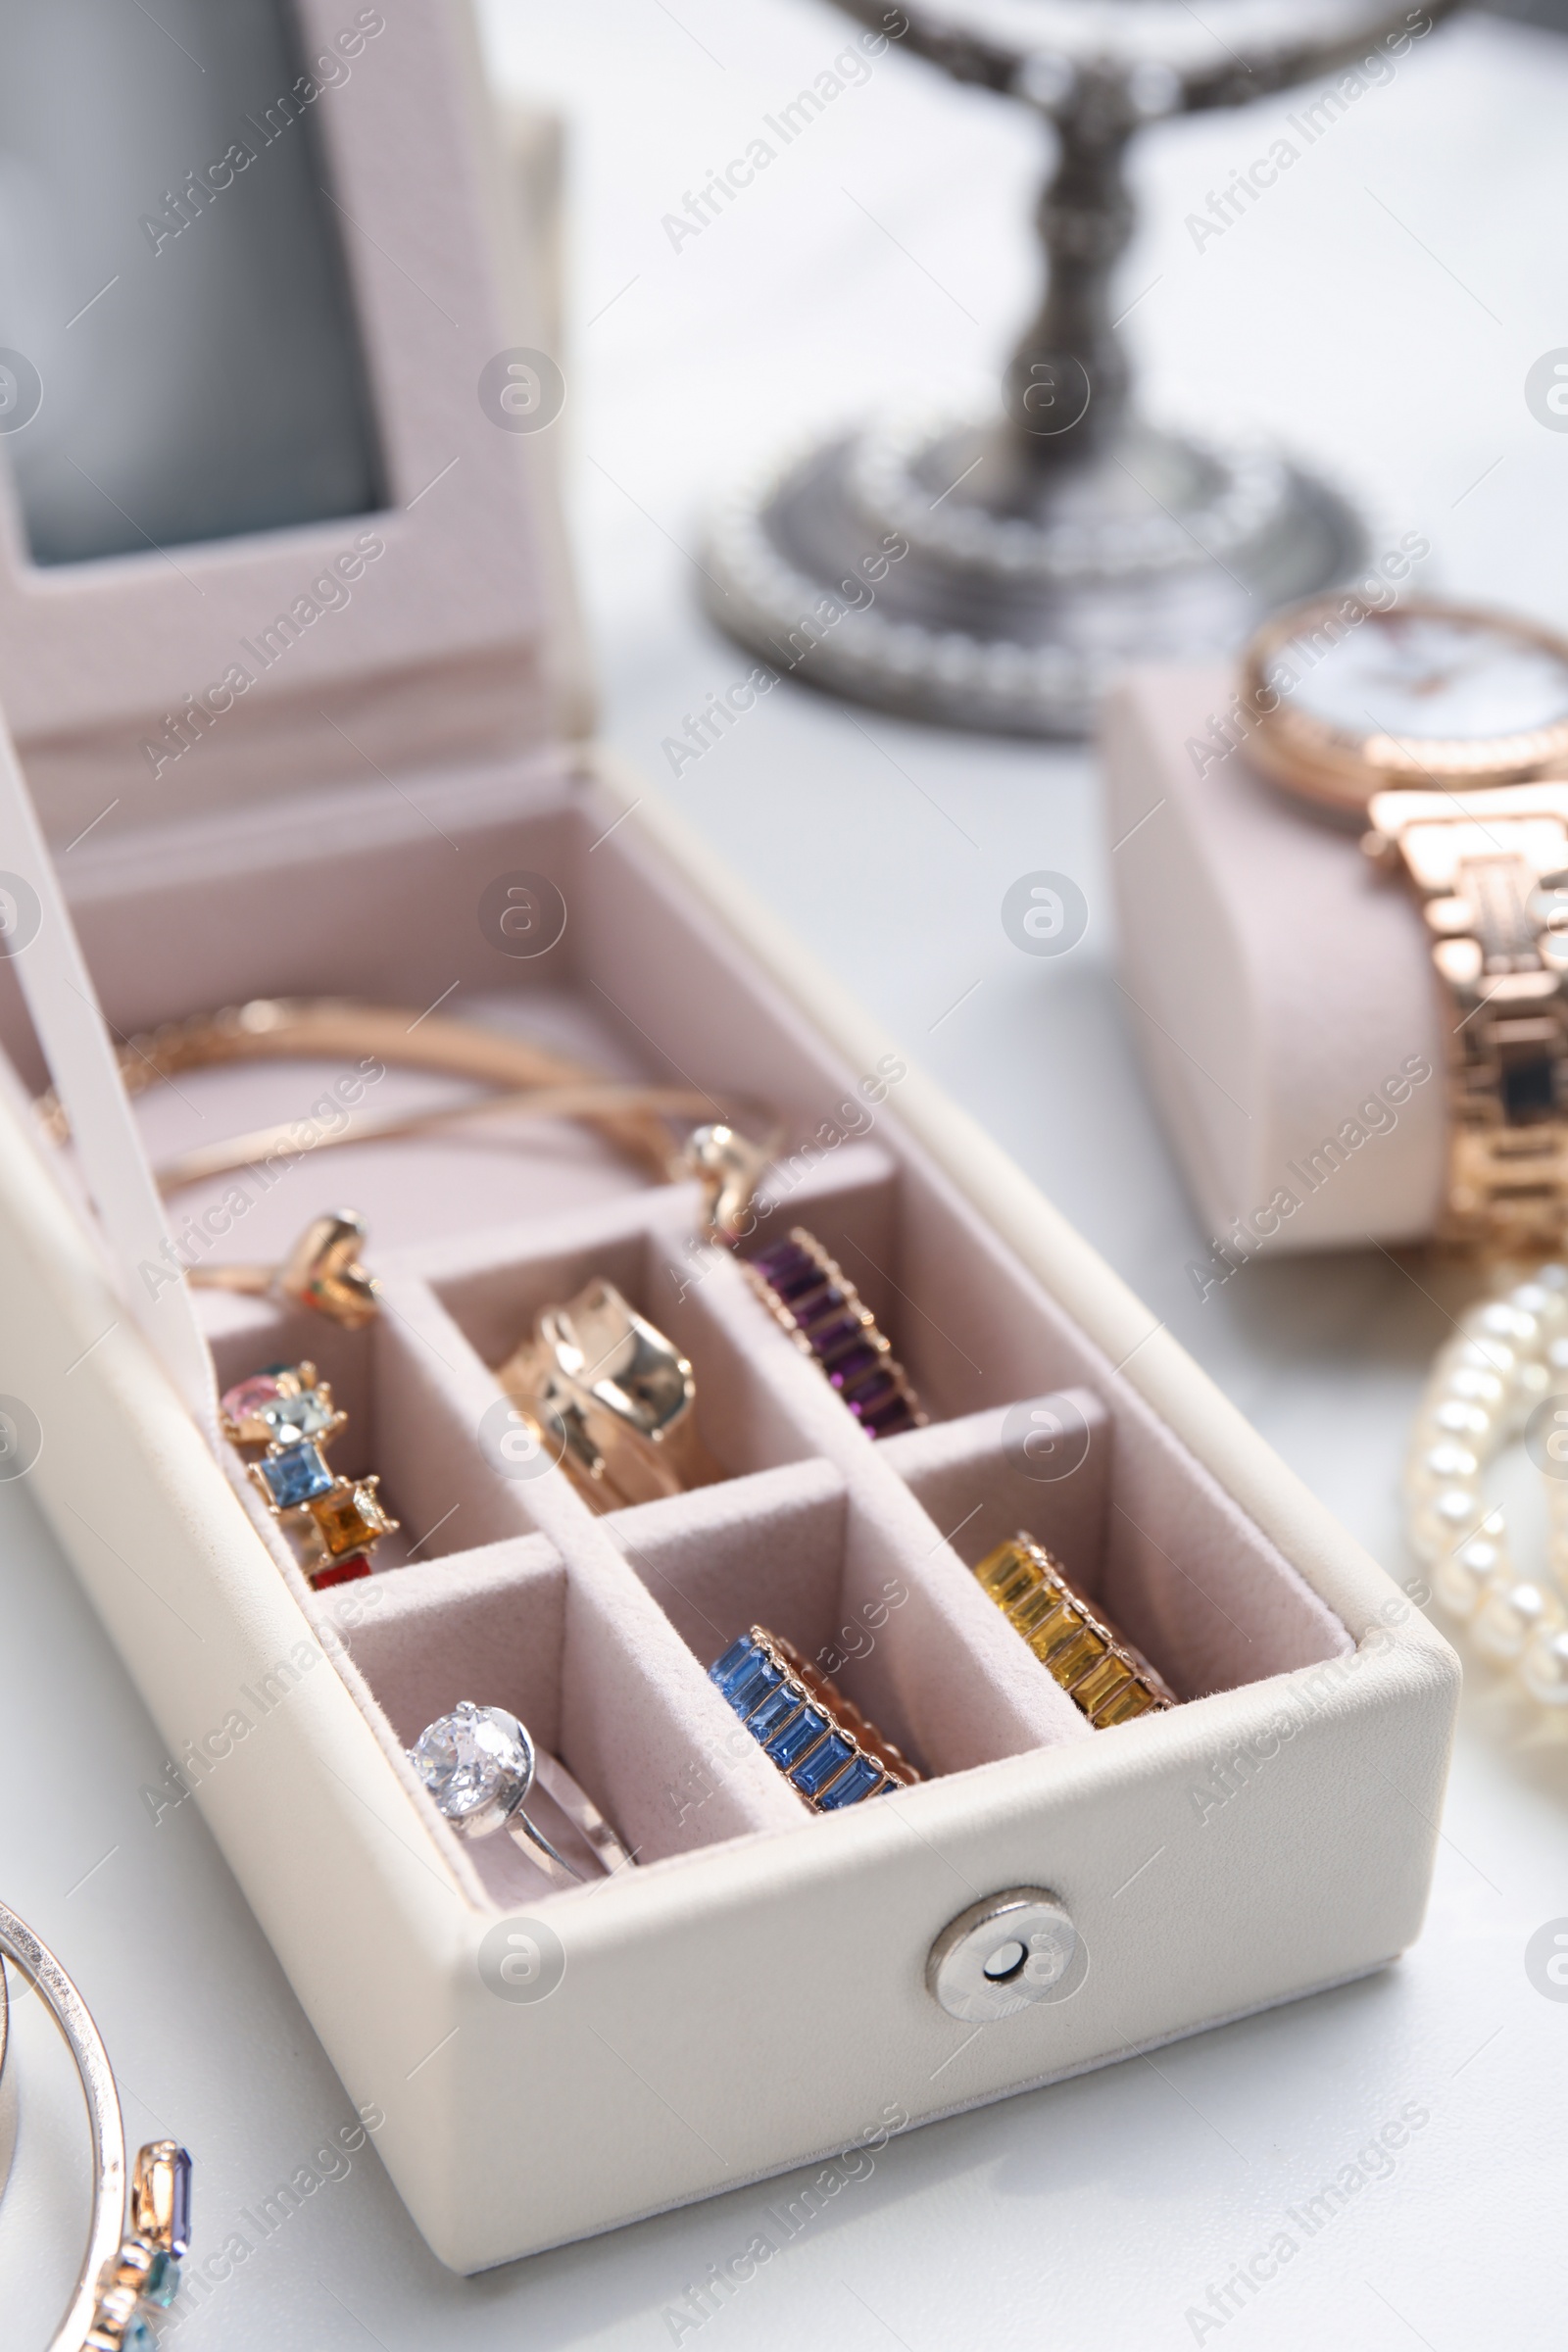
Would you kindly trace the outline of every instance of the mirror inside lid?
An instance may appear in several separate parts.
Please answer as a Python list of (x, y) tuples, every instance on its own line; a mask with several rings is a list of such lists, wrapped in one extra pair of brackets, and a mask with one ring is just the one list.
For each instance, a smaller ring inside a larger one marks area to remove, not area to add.
[(41, 11), (0, 1), (0, 693), (55, 844), (254, 796), (479, 760), (554, 739), (577, 723), (574, 642), (550, 466), (564, 387), (537, 321), (531, 244), (496, 151), (471, 24), (464, 8), (400, 12), (331, 0), (230, 0), (222, 11), (171, 0), (154, 15), (105, 0)]

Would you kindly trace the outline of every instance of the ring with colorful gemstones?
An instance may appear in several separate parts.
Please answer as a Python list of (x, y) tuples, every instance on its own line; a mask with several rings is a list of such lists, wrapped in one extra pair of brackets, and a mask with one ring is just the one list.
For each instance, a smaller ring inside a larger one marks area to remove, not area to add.
[(407, 1754), (443, 1818), (464, 1838), (478, 1839), (504, 1828), (519, 1845), (530, 1845), (577, 1883), (589, 1876), (564, 1856), (522, 1809), (536, 1785), (553, 1800), (582, 1839), (606, 1876), (629, 1864), (631, 1858), (608, 1822), (559, 1760), (538, 1746), (521, 1721), (508, 1711), (466, 1700), (428, 1726)]
[(895, 1745), (874, 1729), (830, 1679), (780, 1637), (755, 1625), (709, 1669), (710, 1677), (759, 1744), (806, 1801), (818, 1811), (836, 1811), (922, 1777)]
[(741, 1264), (769, 1311), (836, 1390), (868, 1436), (876, 1439), (924, 1425), (927, 1417), (904, 1369), (849, 1277), (809, 1231), (798, 1225), (780, 1242)]
[(46, 2352), (154, 2352), (158, 2318), (173, 2302), (190, 2240), (190, 2157), (177, 2143), (167, 2139), (141, 2147), (132, 2172), (127, 2208), (123, 2126), (113, 2073), (99, 2033), (78, 1991), (54, 1955), (16, 1915), (0, 1902), (0, 1954), (11, 1961), (42, 1997), (67, 2042), (81, 2082), (92, 2138), (92, 2208), (86, 2249), (66, 2313)]
[(377, 1476), (352, 1481), (333, 1472), (323, 1450), (346, 1424), (347, 1416), (335, 1408), (328, 1384), (319, 1380), (313, 1362), (269, 1367), (225, 1392), (220, 1401), (223, 1434), (238, 1448), (263, 1446), (263, 1453), (247, 1462), (248, 1473), (273, 1514), (299, 1542), (307, 1580), (318, 1591), (369, 1575), (375, 1542), (400, 1526), (379, 1501)]
[(973, 1571), (979, 1583), (1060, 1687), (1098, 1729), (1177, 1704), (1175, 1694), (1151, 1663), (1077, 1593), (1054, 1557), (1024, 1531), (992, 1551)]

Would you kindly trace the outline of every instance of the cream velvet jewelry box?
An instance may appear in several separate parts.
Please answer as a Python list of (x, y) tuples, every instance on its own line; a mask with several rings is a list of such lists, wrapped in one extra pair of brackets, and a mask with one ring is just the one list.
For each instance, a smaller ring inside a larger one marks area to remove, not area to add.
[[(0, 685), (106, 1019), (120, 1037), (265, 996), (355, 998), (527, 1036), (608, 1072), (772, 1105), (786, 1137), (760, 1200), (763, 1235), (808, 1225), (851, 1274), (919, 1388), (929, 1424), (873, 1442), (760, 1303), (730, 1252), (695, 1244), (696, 1186), (646, 1182), (584, 1127), (500, 1122), (356, 1147), (353, 1122), (450, 1102), (461, 1086), (358, 1059), (192, 1071), (125, 1105), (85, 1030), (44, 866), (10, 792), (0, 864), (42, 907), (0, 982), (0, 1386), (45, 1506), (168, 1742), (168, 1802), (192, 1789), (273, 1946), (422, 2233), (446, 2264), (470, 2272), (1130, 2054), (1388, 1963), (1420, 1928), (1456, 1697), (1452, 1653), (1007, 1160), (810, 965), (637, 779), (573, 747), (568, 602), (540, 432), (511, 431), (475, 389), (497, 358), (531, 348), (526, 238), (512, 246), (466, 31), (446, 8), (386, 9), (387, 29), (319, 115), (389, 489), (375, 513), (38, 572), (8, 504), (0, 583)], [(539, 1312), (597, 1275), (612, 1280), (689, 1357), (719, 1482), (596, 1518), (557, 1468), (497, 1446), (498, 1366)], [(377, 1474), (399, 1527), (368, 1580), (316, 1592), (211, 1420), (212, 1386), (310, 1356), (350, 1415), (339, 1466)], [(425, 1723), (466, 1698), (514, 1711), (612, 1821), (634, 1863), (557, 1892), (507, 1838), (459, 1842), (405, 1756)], [(819, 1658), (923, 1777), (840, 1813), (810, 1813), (719, 1696), (707, 1668), (756, 1621)], [(349, 1200), (365, 1213), (383, 1309), (356, 1332), (296, 1307), (164, 1282), (142, 1163), (287, 1119), (295, 1144), (261, 1176), (190, 1186), (167, 1212), (178, 1260), (278, 1259), (310, 1217)], [(1096, 1731), (975, 1581), (973, 1564), (1020, 1527), (1048, 1544), (1174, 1686), (1179, 1705)], [(143, 746), (338, 562), (359, 558), (284, 656), (160, 765)], [(566, 925), (548, 952), (520, 956), (493, 910), (523, 874), (560, 892)], [(43, 1035), (82, 1155), (45, 1142), (28, 1100), (48, 1082)], [(329, 11), (306, 0), (309, 45), (335, 37)], [(1043, 1921), (1040, 1969), (1008, 1925)]]

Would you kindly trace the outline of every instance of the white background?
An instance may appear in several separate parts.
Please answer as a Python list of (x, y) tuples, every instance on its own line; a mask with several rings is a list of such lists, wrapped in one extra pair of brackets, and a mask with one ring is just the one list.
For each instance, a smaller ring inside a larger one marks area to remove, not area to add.
[[(1444, 1316), (1410, 1274), (1383, 1256), (1256, 1264), (1200, 1303), (1185, 1265), (1204, 1246), (1141, 1086), (1122, 1012), (1093, 760), (1083, 753), (925, 733), (784, 686), (677, 781), (661, 744), (751, 662), (700, 620), (694, 595), (704, 501), (761, 453), (875, 403), (984, 398), (1036, 288), (1027, 225), (1043, 153), (1018, 112), (890, 54), (703, 235), (673, 250), (660, 222), (856, 35), (812, 0), (488, 0), (486, 37), (503, 87), (561, 105), (571, 121), (564, 454), (606, 729), (1065, 1209), (1322, 1496), (1403, 1580), (1395, 1485), (1405, 1421)], [(1473, 1662), (1427, 1933), (1403, 1964), (1377, 1979), (898, 2141), (735, 2300), (695, 2329), (671, 2324), (689, 2282), (745, 2247), (763, 2206), (802, 2182), (751, 2190), (468, 2282), (448, 2277), (423, 2248), (368, 2150), (321, 2187), (172, 2340), (200, 2352), (608, 2346), (1061, 2347), (1461, 2347), (1560, 2340), (1568, 2017), (1525, 1977), (1530, 1935), (1568, 1908), (1568, 1749)], [(1567, 443), (1526, 411), (1525, 371), (1568, 337), (1561, 222), (1568, 41), (1469, 19), (1425, 40), (1227, 234), (1197, 251), (1183, 218), (1268, 146), (1290, 100), (1148, 135), (1136, 166), (1146, 220), (1125, 266), (1126, 333), (1152, 409), (1257, 420), (1356, 484), (1391, 527), (1427, 532), (1446, 586), (1568, 621)], [(208, 2249), (351, 2120), (348, 2104), (192, 1805), (153, 1826), (137, 1791), (163, 1770), (163, 1748), (24, 1491), (0, 1489), (0, 1711), (6, 1760), (0, 1889), (64, 1955), (96, 2012), (121, 2075), (131, 2141), (172, 2130), (198, 2154), (197, 2235)], [(43, 2341), (71, 2208), (43, 2049), (26, 2020), (23, 2159), (0, 2215), (4, 2344)], [(1058, 963), (1019, 956), (999, 920), (1006, 886), (1038, 867), (1077, 877), (1093, 911), (1086, 941)], [(1428, 2116), (1396, 2163), (1311, 2239), (1286, 2220), (1410, 2103)], [(1300, 2249), (1253, 2303), (1206, 2330), (1187, 2314), (1285, 2228)]]

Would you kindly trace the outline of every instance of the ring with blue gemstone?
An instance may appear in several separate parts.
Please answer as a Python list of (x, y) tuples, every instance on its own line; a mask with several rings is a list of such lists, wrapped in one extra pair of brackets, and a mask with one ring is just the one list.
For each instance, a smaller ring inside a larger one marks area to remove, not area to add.
[(874, 1728), (829, 1678), (783, 1639), (755, 1624), (709, 1670), (710, 1678), (754, 1738), (801, 1796), (816, 1811), (833, 1812), (917, 1781), (922, 1777), (897, 1747)]
[(334, 1472), (323, 1450), (346, 1424), (347, 1415), (335, 1408), (329, 1384), (319, 1379), (313, 1362), (270, 1366), (226, 1391), (220, 1405), (224, 1436), (238, 1448), (263, 1447), (260, 1457), (248, 1460), (248, 1473), (272, 1513), (300, 1540), (304, 1571), (317, 1591), (369, 1575), (375, 1542), (399, 1527), (379, 1499), (377, 1476), (353, 1481)]
[(853, 1283), (822, 1244), (805, 1227), (797, 1226), (782, 1240), (740, 1263), (763, 1303), (804, 1353), (813, 1361), (869, 1438), (881, 1438), (922, 1426), (928, 1420), (906, 1371)]

